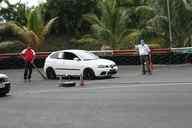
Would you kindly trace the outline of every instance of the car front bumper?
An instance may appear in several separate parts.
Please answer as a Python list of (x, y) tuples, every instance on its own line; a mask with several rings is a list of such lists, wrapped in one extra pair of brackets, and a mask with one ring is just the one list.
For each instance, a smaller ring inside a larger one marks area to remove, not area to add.
[(5, 94), (9, 93), (11, 87), (11, 83), (9, 82), (3, 82), (1, 83), (0, 84), (0, 95), (7, 95)]
[(118, 67), (116, 66), (112, 68), (97, 68), (97, 72), (96, 70), (95, 74), (97, 77), (101, 77), (104, 76), (102, 77), (109, 76), (116, 74), (118, 71)]

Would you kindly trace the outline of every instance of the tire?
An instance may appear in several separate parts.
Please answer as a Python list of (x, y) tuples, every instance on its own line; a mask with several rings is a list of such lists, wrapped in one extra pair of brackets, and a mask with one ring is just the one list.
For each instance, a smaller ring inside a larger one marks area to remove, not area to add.
[(7, 86), (4, 88), (0, 90), (0, 97), (6, 96), (8, 92), (9, 94), (10, 90), (11, 86), (9, 86), (11, 85)]
[(85, 69), (83, 73), (83, 78), (86, 80), (94, 80), (95, 78), (95, 74), (93, 70), (91, 69)]
[(109, 75), (105, 78), (110, 79), (112, 78), (112, 75)]
[(47, 78), (50, 79), (56, 79), (56, 75), (54, 70), (52, 68), (48, 68), (46, 71)]

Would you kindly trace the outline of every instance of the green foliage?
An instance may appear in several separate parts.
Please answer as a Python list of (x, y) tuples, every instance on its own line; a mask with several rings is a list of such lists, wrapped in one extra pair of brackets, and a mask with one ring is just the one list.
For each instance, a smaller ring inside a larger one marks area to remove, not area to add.
[[(54, 40), (49, 38), (44, 45), (40, 45), (42, 50), (46, 50), (50, 49), (52, 50), (68, 48), (92, 49), (99, 49), (103, 46), (107, 46), (116, 49), (122, 49), (133, 48), (141, 37), (145, 39), (150, 45), (165, 47), (170, 47), (169, 38), (169, 32), (167, 10), (167, 0), (47, 0), (48, 3), (42, 4), (37, 7), (28, 8), (24, 4), (18, 3), (12, 5), (8, 0), (0, 0), (0, 4), (3, 2), (8, 6), (0, 7), (0, 13), (2, 17), (8, 21), (6, 24), (0, 24), (0, 41), (6, 40), (10, 38), (18, 37), (18, 39), (25, 43), (35, 42), (38, 45), (43, 43), (47, 34), (50, 33), (49, 37), (56, 36), (60, 39), (56, 41), (54, 47)], [(169, 0), (171, 15), (171, 25), (173, 33), (173, 42), (172, 46), (177, 47), (192, 46), (192, 14), (192, 2), (189, 0)]]
[(186, 39), (191, 39), (191, 35), (192, 31), (191, 29), (192, 25), (192, 20), (191, 22), (192, 17), (191, 12), (192, 14), (192, 10), (188, 10), (184, 5), (182, 1), (176, 0), (178, 1), (175, 1), (172, 5), (172, 11), (173, 9), (172, 16), (172, 24), (174, 33), (173, 33), (174, 38), (175, 46), (179, 46), (180, 47), (184, 46)]
[(4, 42), (1, 42), (0, 45), (0, 53), (12, 53), (10, 52), (16, 53), (21, 51), (24, 47), (22, 43), (21, 42), (17, 42), (8, 41)]
[(139, 38), (145, 33), (148, 32), (147, 23), (153, 16), (154, 18), (154, 11), (151, 7), (147, 5), (146, 1), (136, 0), (127, 0), (129, 1), (123, 0), (125, 1), (111, 0), (106, 1), (104, 0), (99, 0), (98, 3), (98, 8), (100, 9), (101, 15), (91, 14), (84, 15), (84, 19), (88, 21), (88, 22), (92, 24), (93, 34), (92, 34), (95, 39), (102, 41), (104, 45), (108, 45), (115, 49), (120, 49), (131, 48), (137, 43)]
[(22, 25), (25, 25), (27, 21), (26, 17), (25, 16), (26, 11), (30, 10), (28, 9), (30, 8), (27, 8), (24, 4), (20, 3), (19, 2), (15, 4), (11, 4), (8, 0), (1, 0), (0, 3), (1, 5), (4, 2), (6, 6), (4, 7), (0, 7), (0, 13), (6, 21), (13, 21)]
[(185, 6), (186, 9), (191, 10), (192, 10), (192, 1), (188, 0), (183, 0), (183, 2)]
[(89, 12), (95, 12), (96, 8), (96, 0), (47, 0), (47, 11), (46, 15), (49, 17), (58, 17), (59, 19), (58, 23), (57, 30), (54, 30), (58, 33), (64, 33), (69, 35), (73, 35), (75, 36), (79, 34), (80, 33), (85, 33), (90, 30), (86, 22), (82, 21), (82, 15)]
[(99, 50), (101, 48), (102, 44), (102, 43), (97, 40), (91, 37), (93, 36), (90, 35), (85, 35), (84, 37), (78, 40), (74, 39), (71, 41), (74, 42), (76, 48), (80, 49), (89, 50)]
[[(189, 44), (189, 46), (192, 46), (192, 44), (190, 44), (191, 40), (191, 35), (192, 29), (191, 31), (192, 24), (191, 20), (192, 18), (192, 14), (191, 16), (192, 10), (190, 10), (190, 8), (191, 6), (189, 1), (185, 0), (176, 0), (172, 1), (170, 0), (169, 6), (170, 4), (171, 20), (171, 25), (173, 33), (173, 42), (172, 46), (175, 47), (182, 47), (186, 45), (184, 44)], [(164, 37), (165, 40), (168, 40), (169, 38), (168, 20), (167, 15), (167, 2), (166, 0), (163, 0), (159, 1), (153, 1), (152, 7), (156, 8), (156, 13), (158, 14), (156, 17), (156, 25), (154, 26), (153, 27), (157, 33), (163, 37)]]
[(126, 26), (127, 18), (128, 20), (127, 10), (123, 9), (122, 8), (117, 5), (119, 5), (117, 0), (111, 0), (107, 1), (103, 0), (99, 0), (97, 5), (100, 10), (100, 16), (99, 16), (95, 14), (88, 14), (84, 15), (84, 19), (90, 23), (93, 31), (92, 37), (100, 42), (104, 43), (102, 44), (104, 45), (108, 45), (112, 47), (113, 48), (120, 48), (119, 45), (125, 38), (128, 34), (129, 30)]
[(38, 8), (31, 9), (31, 11), (26, 12), (26, 20), (27, 18), (26, 26), (21, 26), (13, 22), (2, 23), (3, 26), (6, 26), (1, 29), (0, 28), (0, 32), (6, 30), (6, 29), (11, 31), (15, 36), (25, 44), (29, 44), (36, 48), (39, 48), (42, 43), (43, 43), (45, 35), (49, 32), (49, 30), (54, 22), (58, 19), (56, 18), (52, 18), (46, 25), (45, 23), (41, 12), (41, 8), (40, 7), (36, 7)]
[(52, 26), (55, 22), (57, 19), (57, 17), (53, 18), (46, 23), (45, 22), (43, 17), (45, 17), (42, 14), (42, 9), (41, 7), (43, 6), (38, 6), (40, 7), (37, 7), (31, 10), (30, 12), (26, 13), (27, 21), (27, 25), (25, 29), (28, 31), (32, 31), (35, 35), (35, 37), (37, 41), (36, 42), (37, 45), (42, 44), (44, 41), (45, 35), (47, 35), (49, 33)]
[(52, 36), (47, 39), (45, 41), (42, 46), (42, 48), (41, 46), (39, 50), (41, 51), (48, 52), (54, 51), (61, 50), (63, 50), (65, 48), (65, 44), (67, 44), (62, 40), (64, 40), (63, 37), (59, 36)]
[(41, 35), (41, 31), (42, 31), (44, 25), (44, 21), (42, 15), (40, 11), (42, 11), (38, 8), (34, 9), (33, 8), (30, 12), (26, 13), (27, 21), (27, 26), (26, 26), (28, 30), (32, 30), (34, 32), (38, 35)]

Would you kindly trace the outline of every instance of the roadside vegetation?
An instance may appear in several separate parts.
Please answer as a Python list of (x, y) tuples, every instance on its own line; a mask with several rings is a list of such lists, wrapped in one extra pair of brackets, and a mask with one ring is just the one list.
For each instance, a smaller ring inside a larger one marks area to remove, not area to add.
[(173, 41), (170, 43), (169, 23), (167, 7), (167, 0), (66, 0), (47, 0), (47, 2), (35, 7), (27, 7), (26, 5), (19, 2), (15, 4), (11, 4), (8, 0), (0, 0), (0, 52), (17, 52), (24, 48), (26, 44), (30, 43), (39, 51), (51, 51), (71, 48), (91, 50), (110, 49), (123, 49), (134, 48), (135, 44), (137, 44), (140, 38), (144, 38), (152, 47), (173, 47), (185, 47), (192, 46), (192, 14), (192, 3), (188, 0), (169, 0), (171, 25)]

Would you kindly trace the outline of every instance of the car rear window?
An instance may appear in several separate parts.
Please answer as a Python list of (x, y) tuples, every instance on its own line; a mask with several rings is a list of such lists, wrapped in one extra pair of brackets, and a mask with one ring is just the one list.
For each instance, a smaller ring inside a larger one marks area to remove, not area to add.
[(54, 53), (50, 56), (50, 58), (54, 58), (57, 59), (59, 54), (58, 52)]

